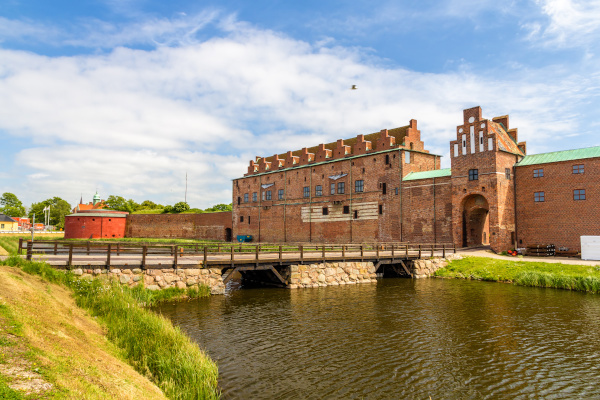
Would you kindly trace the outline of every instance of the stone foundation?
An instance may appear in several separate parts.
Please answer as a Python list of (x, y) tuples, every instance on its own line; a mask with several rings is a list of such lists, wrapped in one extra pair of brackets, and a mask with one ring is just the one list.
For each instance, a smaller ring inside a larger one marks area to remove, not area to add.
[(344, 262), (340, 263), (326, 263), (303, 265), (291, 265), (290, 285), (288, 287), (291, 289), (346, 285), (347, 284), (367, 283), (376, 282), (375, 268), (372, 262)]
[(418, 279), (431, 277), (437, 270), (443, 268), (447, 266), (449, 261), (456, 259), (463, 259), (460, 255), (451, 254), (445, 258), (436, 258), (415, 260), (413, 261), (411, 270), (414, 279)]
[(87, 278), (107, 276), (108, 278), (117, 280), (122, 284), (133, 287), (143, 283), (146, 288), (150, 290), (158, 290), (171, 287), (182, 289), (193, 288), (202, 285), (208, 286), (212, 294), (224, 294), (225, 288), (221, 275), (221, 269), (217, 268), (203, 269), (174, 269), (150, 269), (146, 270), (136, 269), (74, 269), (72, 272), (76, 275)]

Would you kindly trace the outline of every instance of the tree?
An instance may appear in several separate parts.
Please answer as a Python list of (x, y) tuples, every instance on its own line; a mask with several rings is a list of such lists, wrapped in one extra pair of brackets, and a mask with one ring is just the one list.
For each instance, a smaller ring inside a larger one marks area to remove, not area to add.
[(21, 202), (14, 193), (4, 192), (0, 198), (0, 212), (8, 216), (13, 217), (21, 217), (25, 215), (26, 211)]
[(140, 205), (140, 209), (146, 210), (159, 209), (164, 207), (159, 204), (157, 204), (149, 200), (144, 200)]
[(169, 213), (173, 212), (173, 206), (168, 205), (164, 207), (163, 208), (162, 214), (163, 213)]
[(185, 202), (177, 202), (173, 207), (173, 211), (177, 213), (181, 213), (189, 210), (190, 208), (190, 206)]
[(228, 211), (232, 211), (232, 204), (218, 204), (216, 205), (206, 209), (205, 211), (208, 212), (217, 212)]
[(64, 229), (65, 216), (71, 212), (71, 205), (66, 201), (59, 197), (53, 197), (53, 198), (45, 200), (41, 202), (32, 204), (28, 215), (32, 222), (34, 214), (37, 223), (41, 223), (45, 222), (45, 217), (43, 209), (50, 206), (50, 213), (49, 224), (54, 226), (58, 229)]

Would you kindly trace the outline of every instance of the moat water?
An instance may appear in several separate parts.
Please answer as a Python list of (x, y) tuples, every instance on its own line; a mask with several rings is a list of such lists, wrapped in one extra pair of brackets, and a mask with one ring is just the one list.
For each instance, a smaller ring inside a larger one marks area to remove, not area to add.
[(600, 296), (560, 290), (520, 287), (507, 284), (435, 279), (381, 279), (375, 284), (293, 290), (265, 288), (240, 290), (202, 300), (163, 305), (158, 309), (197, 342), (218, 363), (223, 399), (430, 399), (553, 399), (600, 398)]

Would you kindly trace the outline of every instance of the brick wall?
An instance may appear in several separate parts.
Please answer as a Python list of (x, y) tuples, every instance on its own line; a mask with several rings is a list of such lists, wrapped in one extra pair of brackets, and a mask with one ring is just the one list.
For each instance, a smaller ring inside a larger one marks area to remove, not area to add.
[[(261, 174), (253, 174), (233, 181), (233, 223), (234, 235), (252, 235), (257, 242), (355, 242), (398, 241), (403, 240), (401, 219), (402, 199), (401, 178), (411, 172), (425, 171), (440, 168), (440, 157), (421, 151), (412, 151), (400, 148), (377, 152), (367, 150), (362, 137), (358, 142), (365, 154), (359, 157), (354, 156), (317, 163)], [(362, 191), (356, 192), (356, 181), (362, 181)], [(344, 183), (344, 194), (339, 193), (339, 183)], [(279, 190), (284, 190), (284, 199), (279, 199)], [(331, 194), (331, 184), (335, 184), (335, 194)], [(305, 197), (304, 187), (308, 187), (308, 197)], [(252, 200), (256, 192), (256, 201)]]
[(95, 216), (76, 215), (70, 215), (65, 217), (65, 239), (71, 239), (78, 238), (82, 239), (113, 238), (121, 238), (125, 236), (126, 223), (127, 219), (124, 217), (112, 217), (99, 215)]
[[(538, 244), (554, 244), (556, 248), (565, 247), (574, 250), (580, 251), (580, 235), (600, 235), (600, 158), (587, 159), (525, 166), (516, 168), (517, 232), (519, 247)], [(586, 200), (574, 200), (574, 190), (585, 189)], [(534, 202), (534, 192), (544, 192), (544, 202)], [(573, 165), (584, 165), (584, 174), (573, 174)], [(534, 178), (533, 170), (543, 170), (543, 177)]]
[(149, 238), (181, 238), (207, 240), (220, 240), (225, 241), (229, 238), (227, 229), (231, 230), (232, 226), (232, 212), (214, 212), (216, 213), (192, 214), (133, 214), (128, 216), (127, 220), (126, 237)]

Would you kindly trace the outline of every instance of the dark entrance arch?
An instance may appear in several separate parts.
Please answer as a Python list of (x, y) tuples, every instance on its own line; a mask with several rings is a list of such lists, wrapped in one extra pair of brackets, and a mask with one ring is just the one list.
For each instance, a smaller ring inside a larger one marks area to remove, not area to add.
[(226, 228), (225, 231), (225, 241), (227, 242), (231, 242), (232, 240), (232, 229), (230, 228)]
[(467, 196), (463, 201), (462, 212), (462, 236), (463, 247), (467, 247), (485, 245), (489, 245), (489, 205), (487, 200), (482, 195), (476, 194)]

